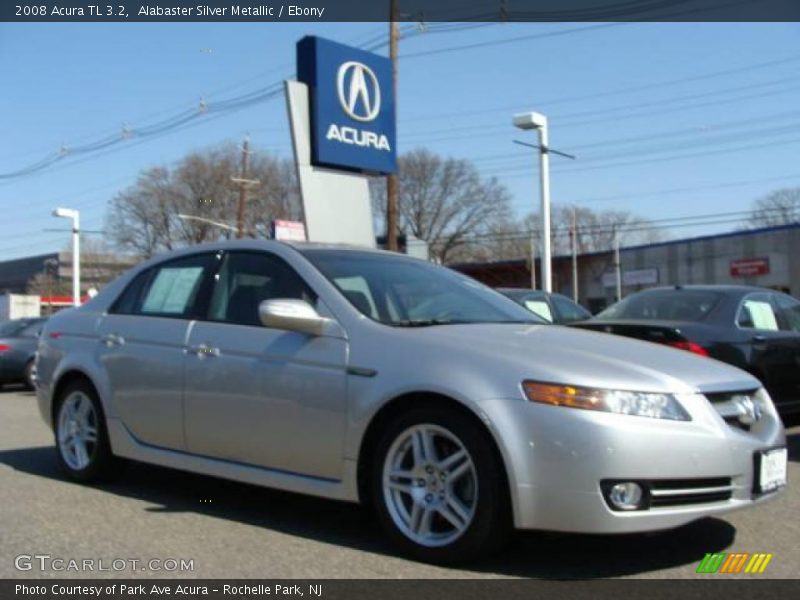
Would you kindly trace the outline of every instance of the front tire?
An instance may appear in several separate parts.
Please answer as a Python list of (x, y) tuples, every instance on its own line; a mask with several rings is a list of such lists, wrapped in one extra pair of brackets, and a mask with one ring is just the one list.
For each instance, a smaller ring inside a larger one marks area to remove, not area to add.
[(35, 390), (35, 380), (34, 371), (35, 367), (33, 358), (26, 363), (24, 370), (24, 384), (28, 390)]
[(82, 482), (98, 481), (104, 479), (111, 473), (114, 461), (110, 446), (104, 415), (98, 396), (92, 386), (87, 381), (76, 381), (68, 385), (59, 396), (55, 417), (55, 440), (59, 464), (63, 472), (71, 479)]
[(384, 431), (377, 445), (371, 476), (371, 495), (380, 521), (390, 538), (404, 553), (423, 561), (445, 564), (463, 562), (495, 551), (502, 545), (510, 528), (510, 515), (507, 486), (502, 463), (490, 437), (473, 419), (452, 409), (432, 407), (415, 409), (396, 419)]

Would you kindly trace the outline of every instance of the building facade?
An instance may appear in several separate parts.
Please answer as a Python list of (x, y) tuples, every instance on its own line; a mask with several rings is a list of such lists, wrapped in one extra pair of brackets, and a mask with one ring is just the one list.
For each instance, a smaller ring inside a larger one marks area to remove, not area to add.
[[(683, 239), (619, 249), (623, 296), (650, 287), (663, 285), (716, 284), (742, 284), (774, 288), (800, 297), (800, 223), (777, 227), (739, 231), (723, 234)], [(616, 300), (616, 273), (613, 251), (578, 255), (578, 301), (595, 313)], [(457, 264), (452, 267), (493, 287), (531, 287), (530, 259), (494, 262)], [(572, 260), (570, 256), (556, 256), (553, 260), (553, 290), (571, 296), (573, 292), (572, 275)], [(537, 260), (537, 274), (541, 268)]]

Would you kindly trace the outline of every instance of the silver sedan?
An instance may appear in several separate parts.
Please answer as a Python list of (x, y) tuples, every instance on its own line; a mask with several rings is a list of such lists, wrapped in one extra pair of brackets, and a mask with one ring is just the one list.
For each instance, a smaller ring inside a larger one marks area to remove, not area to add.
[(657, 530), (769, 501), (786, 483), (785, 433), (768, 395), (751, 375), (719, 362), (647, 342), (541, 324), (537, 317), (491, 289), (450, 270), (401, 255), (360, 249), (258, 241), (240, 241), (192, 247), (150, 260), (121, 277), (84, 306), (59, 313), (47, 322), (38, 350), (38, 401), (43, 418), (54, 430), (60, 465), (73, 480), (88, 481), (112, 475), (120, 457), (302, 493), (368, 504), (374, 508), (388, 535), (408, 554), (424, 560), (452, 563), (497, 549), (511, 528), (609, 533)]

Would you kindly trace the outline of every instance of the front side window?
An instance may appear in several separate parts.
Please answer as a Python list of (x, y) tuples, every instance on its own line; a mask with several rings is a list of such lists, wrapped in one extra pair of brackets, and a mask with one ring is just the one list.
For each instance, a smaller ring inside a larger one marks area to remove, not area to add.
[(524, 306), (531, 312), (548, 322), (552, 323), (554, 319), (552, 313), (550, 306), (545, 299), (526, 299), (524, 302)]
[(302, 253), (326, 276), (358, 311), (374, 320), (393, 326), (419, 326), (455, 323), (518, 322), (542, 323), (543, 321), (513, 301), (470, 278), (445, 268), (399, 255), (343, 250), (304, 249)]
[(232, 252), (226, 254), (222, 267), (216, 276), (208, 316), (210, 320), (243, 325), (260, 326), (259, 305), (262, 301), (270, 299), (300, 299), (312, 304), (316, 304), (316, 296), (294, 270), (286, 263), (278, 257), (260, 252)]
[(739, 309), (737, 317), (737, 323), (741, 328), (775, 331), (779, 329), (777, 316), (768, 294), (751, 294), (744, 299)]

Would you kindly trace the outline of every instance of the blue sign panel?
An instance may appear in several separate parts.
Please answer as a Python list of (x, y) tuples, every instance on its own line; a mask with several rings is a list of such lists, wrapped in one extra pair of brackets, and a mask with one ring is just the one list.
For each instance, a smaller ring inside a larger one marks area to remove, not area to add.
[(307, 36), (297, 43), (298, 80), (308, 85), (310, 95), (312, 164), (325, 167), (366, 172), (391, 173), (396, 171), (396, 131), (394, 97), (391, 62), (388, 58), (314, 36)]

